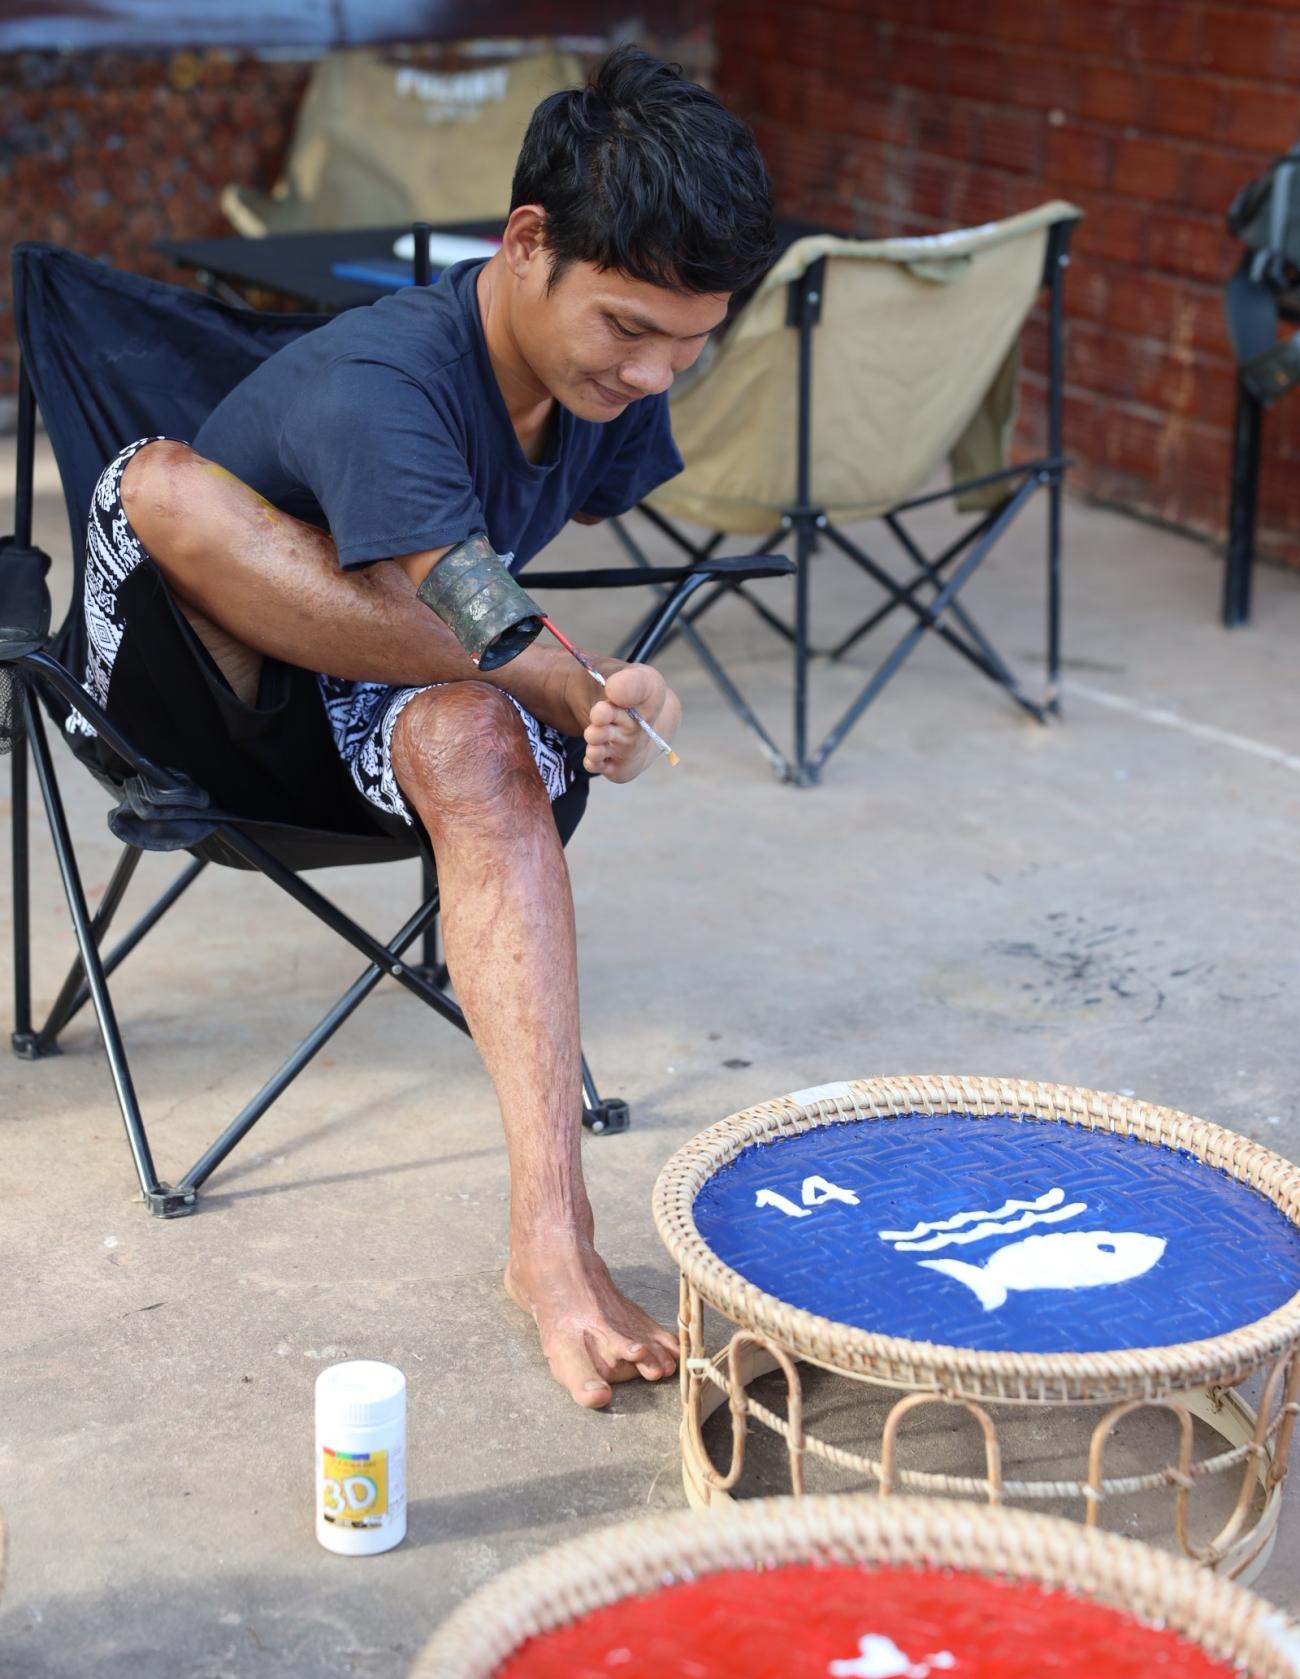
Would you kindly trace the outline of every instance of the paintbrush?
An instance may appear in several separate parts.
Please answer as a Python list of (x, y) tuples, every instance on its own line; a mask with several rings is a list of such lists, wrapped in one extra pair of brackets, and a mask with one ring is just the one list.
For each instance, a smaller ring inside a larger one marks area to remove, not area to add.
[[(545, 614), (539, 615), (541, 623), (582, 666), (595, 681), (603, 688), (607, 686), (605, 677)], [(671, 766), (679, 763), (679, 756), (670, 745), (634, 707), (624, 707), (627, 713), (667, 758)]]

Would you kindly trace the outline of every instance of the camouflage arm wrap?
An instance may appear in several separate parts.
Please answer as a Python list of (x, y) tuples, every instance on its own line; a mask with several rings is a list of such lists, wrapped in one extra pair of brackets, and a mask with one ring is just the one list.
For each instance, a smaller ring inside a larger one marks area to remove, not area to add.
[(503, 666), (526, 649), (541, 631), (540, 610), (493, 551), (485, 534), (477, 533), (454, 547), (436, 563), (417, 591), (418, 598), (445, 622), (482, 672)]

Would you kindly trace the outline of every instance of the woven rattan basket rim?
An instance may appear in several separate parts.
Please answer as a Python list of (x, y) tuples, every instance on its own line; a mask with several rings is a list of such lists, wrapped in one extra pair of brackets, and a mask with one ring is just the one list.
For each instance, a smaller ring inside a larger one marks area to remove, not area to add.
[(510, 1569), (461, 1605), (418, 1655), (409, 1679), (489, 1679), (525, 1641), (629, 1596), (637, 1597), (704, 1573), (818, 1560), (885, 1566), (947, 1567), (1070, 1589), (1195, 1640), (1214, 1658), (1242, 1666), (1252, 1679), (1297, 1679), (1300, 1628), (1250, 1592), (1136, 1541), (1088, 1529), (1062, 1519), (948, 1501), (835, 1497), (758, 1500), (720, 1510), (680, 1512), (596, 1531)]
[(885, 1372), (906, 1368), (918, 1384), (998, 1391), (1007, 1388), (1150, 1393), (1152, 1381), (1187, 1388), (1232, 1381), (1300, 1342), (1300, 1292), (1259, 1320), (1203, 1340), (1104, 1352), (993, 1352), (908, 1339), (857, 1329), (784, 1302), (760, 1289), (720, 1260), (698, 1232), (692, 1212), (697, 1193), (710, 1176), (759, 1140), (791, 1136), (834, 1124), (873, 1120), (915, 1112), (1013, 1115), (1035, 1121), (1068, 1123), (1184, 1150), (1260, 1192), (1300, 1227), (1300, 1169), (1261, 1145), (1192, 1115), (1118, 1095), (1069, 1086), (963, 1075), (925, 1075), (846, 1081), (751, 1106), (705, 1130), (673, 1154), (656, 1181), (652, 1203), (659, 1232), (682, 1271), (703, 1298), (730, 1319), (773, 1339), (794, 1353), (830, 1367), (888, 1380)]

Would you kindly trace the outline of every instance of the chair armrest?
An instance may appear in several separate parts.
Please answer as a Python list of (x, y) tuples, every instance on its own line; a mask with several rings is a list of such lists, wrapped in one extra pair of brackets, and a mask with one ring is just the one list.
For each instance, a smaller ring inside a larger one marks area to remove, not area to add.
[(586, 589), (678, 584), (693, 578), (725, 580), (732, 583), (794, 574), (795, 561), (779, 555), (758, 554), (753, 555), (710, 558), (691, 565), (678, 567), (610, 568), (568, 572), (522, 572), (520, 580), (528, 588)]

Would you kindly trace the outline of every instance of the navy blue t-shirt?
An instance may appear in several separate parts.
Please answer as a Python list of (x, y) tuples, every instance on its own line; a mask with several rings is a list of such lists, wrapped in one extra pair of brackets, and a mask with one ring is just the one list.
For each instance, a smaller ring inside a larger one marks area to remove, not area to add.
[(537, 554), (577, 511), (605, 518), (625, 511), (683, 467), (670, 432), (666, 396), (643, 397), (606, 424), (582, 420), (557, 404), (542, 460), (531, 464), (519, 444), (490, 362), (477, 303), (476, 282), (482, 263), (475, 261), (449, 268), (434, 287), (413, 287), (342, 315), (281, 349), (241, 382), (210, 415), (193, 440), (196, 450), (224, 466), (282, 510), (330, 531), (344, 568), (457, 543), (480, 530), (516, 572)]

